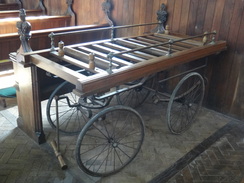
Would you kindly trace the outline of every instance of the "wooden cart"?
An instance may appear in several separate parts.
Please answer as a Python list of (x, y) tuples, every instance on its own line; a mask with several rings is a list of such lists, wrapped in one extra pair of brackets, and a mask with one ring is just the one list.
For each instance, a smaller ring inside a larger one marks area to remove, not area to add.
[[(139, 151), (144, 138), (144, 123), (140, 114), (133, 108), (143, 103), (150, 91), (154, 92), (157, 99), (169, 101), (167, 113), (167, 120), (169, 128), (172, 132), (178, 134), (187, 129), (193, 121), (201, 105), (204, 94), (204, 81), (201, 75), (193, 70), (188, 71), (176, 86), (172, 93), (162, 92), (152, 87), (152, 80), (156, 74), (178, 65), (183, 64), (218, 53), (226, 49), (226, 41), (215, 41), (215, 32), (192, 37), (181, 35), (167, 34), (163, 33), (153, 33), (136, 37), (114, 38), (98, 41), (64, 46), (62, 41), (57, 48), (52, 43), (52, 48), (47, 50), (31, 51), (26, 38), (22, 43), (22, 49), (28, 51), (12, 55), (16, 71), (22, 69), (39, 68), (47, 72), (54, 78), (61, 78), (66, 81), (54, 90), (49, 99), (46, 112), (50, 123), (55, 129), (58, 115), (59, 131), (70, 134), (79, 133), (76, 148), (76, 159), (79, 167), (87, 173), (94, 176), (106, 176), (118, 172), (133, 160)], [(119, 105), (108, 106), (115, 95)], [(131, 26), (111, 26), (100, 30), (122, 28)], [(25, 97), (19, 93), (27, 90), (23, 86), (18, 89), (17, 96)], [(92, 110), (104, 109), (93, 116)], [(89, 29), (82, 32), (99, 31), (99, 29)], [(36, 125), (42, 130), (42, 125), (40, 120)], [(35, 92), (39, 91), (31, 90), (35, 101)], [(27, 126), (33, 129), (31, 121)], [(156, 83), (163, 83), (164, 79)], [(24, 110), (20, 104), (20, 111)], [(54, 39), (55, 33), (50, 38)], [(38, 109), (34, 102), (33, 106)], [(70, 32), (64, 34), (74, 34)], [(35, 86), (39, 82), (34, 82)], [(37, 110), (36, 115), (40, 115)]]

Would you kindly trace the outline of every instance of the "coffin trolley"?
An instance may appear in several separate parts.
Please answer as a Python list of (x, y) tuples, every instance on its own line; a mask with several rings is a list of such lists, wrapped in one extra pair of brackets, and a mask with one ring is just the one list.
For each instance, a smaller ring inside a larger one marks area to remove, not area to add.
[[(53, 41), (58, 34), (51, 34), (51, 49), (31, 51), (28, 41), (29, 37), (22, 37), (22, 44), (18, 54), (11, 54), (12, 61), (26, 68), (35, 66), (46, 71), (53, 77), (61, 78), (66, 81), (53, 91), (48, 101), (46, 112), (48, 120), (52, 127), (56, 128), (58, 115), (58, 125), (59, 131), (69, 134), (79, 134), (77, 141), (75, 154), (77, 162), (80, 168), (87, 173), (94, 176), (108, 176), (121, 170), (135, 158), (141, 147), (144, 137), (144, 123), (140, 114), (134, 109), (145, 101), (151, 91), (155, 101), (169, 101), (166, 115), (168, 127), (172, 133), (179, 134), (190, 127), (202, 103), (205, 87), (203, 77), (195, 71), (205, 66), (205, 63), (198, 67), (168, 78), (159, 77), (160, 73), (170, 68), (218, 53), (226, 49), (226, 41), (215, 41), (216, 32), (211, 32), (192, 37), (180, 35), (168, 34), (168, 30), (163, 27), (165, 20), (160, 20), (158, 23), (122, 26), (115, 26), (111, 23), (109, 27), (85, 30), (82, 32), (89, 32), (103, 30), (111, 30), (111, 39), (89, 42), (80, 44), (66, 45), (59, 41), (59, 46), (55, 47)], [(156, 33), (120, 38), (115, 38), (113, 32), (118, 29), (136, 26), (143, 26), (157, 24)], [(179, 81), (174, 90), (169, 93), (158, 89), (162, 83), (178, 76), (184, 76)], [(109, 105), (114, 97), (119, 105)], [(59, 34), (75, 34), (78, 32), (67, 32)], [(96, 115), (93, 111), (99, 111)]]

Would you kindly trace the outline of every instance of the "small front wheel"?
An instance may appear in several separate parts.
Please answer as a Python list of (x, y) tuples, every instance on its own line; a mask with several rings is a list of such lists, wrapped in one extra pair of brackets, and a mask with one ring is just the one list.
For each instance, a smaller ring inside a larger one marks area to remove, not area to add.
[(66, 81), (65, 81), (56, 88), (53, 92), (49, 98), (46, 109), (46, 113), (48, 121), (52, 128), (56, 128), (56, 122), (57, 124), (56, 115), (56, 102), (55, 95), (60, 96), (60, 99), (58, 100), (59, 120), (59, 131), (70, 135), (78, 134), (89, 119), (91, 117), (92, 113), (90, 109), (87, 109), (81, 106), (79, 103), (80, 98), (74, 94), (73, 95), (72, 90), (76, 87), (70, 83)]
[(184, 131), (188, 129), (194, 121), (195, 118), (198, 112), (201, 107), (204, 95), (205, 88), (204, 81), (201, 75), (195, 72), (192, 72), (183, 77), (180, 81), (176, 86), (170, 98), (170, 99), (167, 110), (167, 123), (170, 131), (175, 134), (179, 134)]
[(144, 136), (144, 123), (141, 117), (138, 112), (133, 109), (129, 107), (123, 106), (114, 106), (104, 110), (100, 112), (91, 119), (84, 127), (79, 135), (76, 146), (76, 159), (79, 166), (83, 171), (90, 175), (95, 176), (107, 176), (118, 172), (131, 162), (135, 158), (139, 151), (143, 142)]

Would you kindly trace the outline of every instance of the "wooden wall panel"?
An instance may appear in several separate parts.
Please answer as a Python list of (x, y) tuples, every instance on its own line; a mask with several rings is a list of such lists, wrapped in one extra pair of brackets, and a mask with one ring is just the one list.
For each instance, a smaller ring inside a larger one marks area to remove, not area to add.
[(215, 13), (216, 4), (216, 0), (208, 0), (207, 4), (205, 17), (204, 28), (202, 29), (206, 30), (204, 31), (211, 30), (213, 22), (214, 13)]

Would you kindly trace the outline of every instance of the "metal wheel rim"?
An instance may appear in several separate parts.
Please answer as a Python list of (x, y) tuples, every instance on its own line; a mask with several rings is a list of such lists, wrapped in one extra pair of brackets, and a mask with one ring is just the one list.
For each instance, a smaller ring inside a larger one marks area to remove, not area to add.
[[(175, 88), (170, 98), (170, 99), (167, 110), (167, 122), (169, 130), (174, 134), (179, 134), (189, 129), (201, 107), (204, 95), (205, 88), (204, 83), (204, 81), (201, 75), (195, 72), (188, 74), (180, 80), (180, 81)], [(193, 78), (194, 77), (195, 81), (194, 79), (195, 86), (189, 86), (189, 91), (179, 94), (178, 93), (181, 87), (188, 81)], [(199, 94), (196, 93), (199, 92)]]
[[(76, 159), (79, 166), (84, 172), (93, 176), (107, 176), (116, 173), (122, 169), (127, 165), (135, 158), (139, 151), (141, 147), (144, 137), (144, 123), (140, 115), (136, 111), (129, 107), (123, 106), (115, 106), (106, 109), (102, 111), (93, 117), (84, 127), (79, 135), (76, 146)], [(97, 122), (102, 118), (107, 120), (102, 122)], [(115, 114), (119, 113), (121, 114), (116, 119)], [(138, 121), (133, 122), (130, 120), (133, 118)], [(94, 146), (95, 148), (88, 149), (90, 148), (87, 146)], [(127, 141), (130, 137), (134, 140)], [(126, 113), (129, 116), (121, 116)], [(134, 127), (140, 127), (134, 131)], [(115, 120), (111, 120), (111, 115)], [(135, 142), (135, 146), (131, 147)], [(102, 124), (104, 126), (98, 126)], [(111, 133), (111, 128), (113, 130)]]

